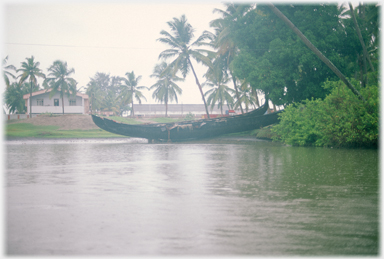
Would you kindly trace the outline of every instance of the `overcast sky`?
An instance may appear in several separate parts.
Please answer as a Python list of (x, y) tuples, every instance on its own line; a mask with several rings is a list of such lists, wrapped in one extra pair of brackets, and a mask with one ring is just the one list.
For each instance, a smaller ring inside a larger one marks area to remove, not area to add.
[[(78, 81), (78, 88), (86, 86), (90, 79), (98, 72), (108, 73), (112, 76), (125, 76), (125, 73), (133, 71), (142, 77), (140, 84), (148, 87), (155, 83), (155, 79), (150, 78), (154, 67), (159, 62), (158, 57), (161, 51), (170, 47), (155, 40), (160, 37), (160, 30), (170, 31), (166, 22), (185, 14), (189, 22), (195, 30), (195, 40), (205, 30), (210, 30), (209, 21), (221, 16), (213, 12), (214, 8), (225, 10), (225, 6), (218, 1), (167, 1), (153, 2), (145, 1), (120, 1), (112, 2), (80, 1), (67, 4), (62, 1), (39, 2), (31, 1), (4, 1), (3, 6), (3, 43), (2, 58), (8, 56), (8, 63), (19, 69), (21, 63), (33, 55), (36, 61), (40, 62), (40, 68), (46, 73), (49, 66), (56, 60), (66, 61), (69, 68), (74, 68), (76, 73), (72, 76)], [(179, 97), (179, 103), (202, 103), (201, 96), (191, 73), (184, 83), (180, 83), (184, 93)], [(203, 75), (206, 69), (195, 63), (197, 72), (201, 84), (205, 81)], [(157, 103), (151, 98), (152, 93), (144, 90), (148, 103)]]

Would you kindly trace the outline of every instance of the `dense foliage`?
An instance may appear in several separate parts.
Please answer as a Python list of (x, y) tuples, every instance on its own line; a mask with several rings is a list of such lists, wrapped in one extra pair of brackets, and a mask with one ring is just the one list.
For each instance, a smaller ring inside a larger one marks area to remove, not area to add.
[[(260, 4), (254, 9), (249, 10), (231, 24), (233, 33), (240, 51), (232, 65), (236, 75), (240, 78), (244, 78), (255, 88), (263, 90), (275, 104), (287, 104), (311, 98), (323, 98), (329, 93), (328, 89), (321, 88), (321, 84), (327, 80), (337, 80), (336, 75), (309, 49), (303, 43), (267, 6)], [(345, 9), (334, 4), (315, 4), (307, 5), (285, 4), (276, 6), (346, 77), (358, 76), (360, 68), (362, 48), (355, 31), (353, 23), (349, 17), (343, 16)], [(375, 31), (367, 25), (364, 29), (365, 39), (373, 38), (378, 39)], [(376, 51), (376, 44), (368, 44), (370, 51)], [(377, 69), (378, 62), (373, 63)], [(364, 19), (359, 19), (361, 25)]]
[[(16, 83), (14, 82), (8, 86), (4, 96), (4, 103), (8, 104), (9, 112), (12, 113), (16, 113), (14, 112), (22, 113), (26, 112), (25, 100), (23, 98), (24, 95), (29, 93), (30, 91), (30, 84), (28, 83), (23, 83), (21, 87)], [(37, 91), (39, 88), (38, 84), (36, 87), (35, 85), (33, 91)]]
[[(377, 147), (378, 141), (379, 119), (379, 106), (378, 87), (375, 80), (371, 80), (370, 84), (360, 90), (367, 102), (360, 101), (341, 81), (328, 81), (323, 84), (323, 88), (329, 90), (330, 94), (323, 100), (319, 98), (304, 101), (299, 103), (294, 103), (286, 107), (284, 111), (280, 116), (280, 123), (272, 127), (272, 132), (277, 134), (276, 140), (278, 139), (287, 144), (301, 146), (318, 146), (341, 147)], [(360, 84), (357, 80), (351, 79), (351, 81), (357, 88)]]

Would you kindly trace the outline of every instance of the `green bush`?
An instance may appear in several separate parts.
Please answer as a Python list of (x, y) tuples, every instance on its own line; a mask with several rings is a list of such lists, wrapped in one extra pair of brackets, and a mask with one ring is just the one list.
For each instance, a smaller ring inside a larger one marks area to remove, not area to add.
[(278, 136), (273, 139), (278, 139), (289, 145), (306, 146), (323, 146), (346, 147), (377, 147), (378, 141), (378, 114), (379, 108), (378, 89), (378, 85), (369, 85), (364, 88), (360, 88), (358, 81), (350, 79), (351, 83), (357, 88), (367, 101), (365, 102), (359, 99), (340, 81), (326, 81), (323, 87), (332, 91), (324, 100), (318, 99), (306, 100), (301, 103), (290, 104), (280, 116), (280, 123), (274, 126), (271, 130)]
[(195, 120), (195, 115), (190, 112), (185, 116), (184, 120), (186, 121)]

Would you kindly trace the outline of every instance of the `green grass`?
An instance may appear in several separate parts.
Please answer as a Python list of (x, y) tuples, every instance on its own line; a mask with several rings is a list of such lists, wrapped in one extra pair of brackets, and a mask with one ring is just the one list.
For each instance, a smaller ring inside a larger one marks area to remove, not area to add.
[[(87, 130), (59, 130), (59, 126), (38, 126), (28, 123), (6, 123), (4, 128), (5, 130), (5, 137), (10, 139), (13, 138), (44, 138), (48, 139), (53, 138), (63, 138), (61, 139), (70, 138), (128, 138), (125, 136), (115, 134), (105, 131), (101, 129)], [(143, 124), (144, 122), (140, 120), (130, 118), (114, 116), (106, 117), (119, 122), (130, 124)], [(148, 120), (148, 122), (152, 121), (158, 123), (164, 123), (181, 121), (184, 119), (170, 118), (153, 118)]]
[(57, 126), (36, 126), (32, 124), (28, 123), (18, 123), (14, 124), (7, 124), (5, 127), (5, 136), (8, 138), (126, 138), (125, 136), (117, 135), (100, 129), (90, 130), (57, 130), (60, 128)]

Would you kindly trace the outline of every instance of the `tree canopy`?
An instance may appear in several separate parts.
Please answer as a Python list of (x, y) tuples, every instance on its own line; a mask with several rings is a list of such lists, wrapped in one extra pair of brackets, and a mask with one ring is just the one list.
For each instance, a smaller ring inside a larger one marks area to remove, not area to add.
[[(330, 92), (320, 87), (325, 80), (337, 80), (336, 75), (323, 63), (304, 44), (266, 5), (258, 4), (238, 16), (231, 26), (237, 44), (240, 50), (234, 61), (233, 66), (235, 73), (238, 77), (247, 79), (251, 85), (263, 90), (275, 104), (285, 104), (310, 98), (324, 98)], [(356, 34), (350, 26), (346, 27), (343, 8), (334, 4), (311, 4), (307, 5), (299, 4), (282, 4), (276, 6), (327, 58), (347, 76), (353, 76), (356, 70), (352, 64), (356, 62), (356, 53), (361, 53), (362, 49)]]

